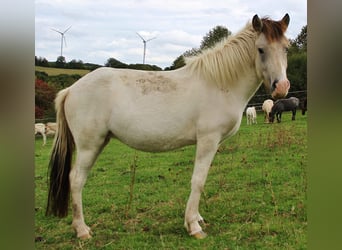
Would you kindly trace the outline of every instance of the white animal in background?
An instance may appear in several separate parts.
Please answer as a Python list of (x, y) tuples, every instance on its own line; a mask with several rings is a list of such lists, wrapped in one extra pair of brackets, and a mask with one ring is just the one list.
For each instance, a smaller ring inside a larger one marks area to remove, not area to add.
[(246, 109), (247, 125), (257, 124), (257, 115), (255, 107), (253, 106), (254, 107), (249, 107)]
[(265, 116), (265, 123), (269, 123), (269, 113), (271, 112), (273, 105), (273, 100), (269, 99), (268, 99), (264, 101), (262, 107), (263, 112), (264, 110)]
[(50, 122), (46, 123), (46, 135), (54, 135), (56, 132), (57, 128), (57, 124), (54, 122)]
[(45, 131), (46, 133), (46, 128), (45, 124), (41, 123), (35, 123), (35, 136), (38, 133), (42, 135), (43, 139), (43, 147), (46, 143), (46, 136)]

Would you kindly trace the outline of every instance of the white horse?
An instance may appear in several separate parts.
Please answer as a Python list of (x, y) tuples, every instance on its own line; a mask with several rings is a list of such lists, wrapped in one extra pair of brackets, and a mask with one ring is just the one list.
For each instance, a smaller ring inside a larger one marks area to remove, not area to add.
[[(50, 171), (47, 213), (62, 217), (67, 215), (70, 192), (72, 197), (73, 226), (78, 236), (83, 239), (91, 237), (91, 231), (84, 221), (82, 202), (82, 190), (89, 172), (99, 154), (111, 138), (115, 138), (135, 149), (153, 152), (166, 151), (193, 144), (197, 144), (195, 164), (191, 181), (191, 191), (185, 210), (185, 226), (189, 234), (197, 238), (204, 238), (206, 235), (199, 224), (203, 219), (199, 212), (200, 195), (203, 190), (211, 162), (221, 142), (236, 133), (240, 125), (243, 112), (248, 102), (263, 82), (274, 98), (281, 98), (287, 95), (290, 84), (286, 75), (288, 41), (284, 34), (289, 23), (289, 15), (287, 14), (279, 21), (274, 21), (267, 18), (260, 19), (257, 15), (240, 32), (197, 56), (186, 59), (185, 67), (172, 71), (161, 71), (157, 72), (107, 68), (100, 68), (86, 75), (71, 86), (59, 92), (55, 101), (57, 112), (57, 130), (49, 166)], [(75, 148), (77, 153), (74, 165), (71, 167), (72, 155)]]
[(44, 123), (35, 123), (35, 135), (39, 133), (40, 134), (42, 135), (43, 139), (43, 146), (45, 146), (46, 142), (46, 127)]
[(273, 100), (269, 99), (268, 99), (264, 101), (262, 107), (263, 112), (264, 110), (265, 116), (265, 123), (269, 123), (269, 115), (272, 109), (273, 105)]
[(55, 135), (57, 128), (57, 124), (54, 122), (49, 122), (47, 123), (46, 124), (46, 135)]
[(247, 125), (257, 124), (257, 115), (255, 107), (254, 106), (252, 107), (248, 107), (246, 110)]

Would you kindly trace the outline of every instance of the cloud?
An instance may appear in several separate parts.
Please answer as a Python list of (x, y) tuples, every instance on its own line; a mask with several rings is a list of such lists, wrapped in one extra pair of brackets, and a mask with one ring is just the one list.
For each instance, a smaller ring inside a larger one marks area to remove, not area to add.
[(61, 0), (35, 0), (36, 12), (35, 29), (36, 49), (35, 54), (46, 58), (51, 61), (55, 61), (60, 52), (60, 35), (54, 32), (50, 28), (63, 30), (72, 25), (66, 36), (68, 44), (64, 51), (67, 61), (74, 59), (79, 59), (85, 62), (90, 62), (102, 64), (110, 57), (114, 57), (119, 60), (126, 63), (138, 63), (142, 61), (143, 45), (141, 39), (137, 36), (136, 31), (146, 39), (158, 37), (147, 44), (146, 62), (156, 64), (161, 67), (170, 66), (177, 57), (187, 50), (199, 46), (204, 35), (211, 29), (218, 25), (223, 25), (234, 33), (241, 29), (256, 13), (261, 16), (268, 15), (272, 18), (280, 19), (287, 11), (291, 17), (288, 35), (293, 38), (298, 35), (301, 29), (306, 23), (306, 0), (284, 0), (277, 3), (277, 8), (270, 6), (269, 1), (263, 0), (256, 1), (248, 0), (216, 0), (213, 4), (213, 0), (168, 0), (164, 1), (156, 0), (132, 0), (120, 1), (100, 0), (96, 1), (90, 0), (75, 0), (71, 1)]

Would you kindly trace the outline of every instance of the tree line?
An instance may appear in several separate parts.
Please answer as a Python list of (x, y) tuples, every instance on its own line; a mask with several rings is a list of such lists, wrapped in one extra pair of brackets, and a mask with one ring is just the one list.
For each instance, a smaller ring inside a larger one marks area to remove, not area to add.
[[(68, 87), (82, 76), (75, 74), (73, 75), (63, 74), (55, 76), (50, 76), (44, 72), (36, 71), (35, 90), (36, 110), (35, 114), (37, 119), (42, 119), (48, 117), (54, 117), (54, 112), (53, 101), (58, 90)], [(288, 55), (288, 63), (287, 76), (291, 83), (291, 92), (299, 93), (291, 95), (300, 98), (306, 97), (307, 83), (307, 24), (301, 30), (300, 34), (294, 39), (290, 41), (290, 45)], [(216, 26), (205, 35), (202, 40), (199, 47), (188, 50), (177, 57), (169, 67), (164, 68), (164, 70), (173, 70), (185, 66), (184, 57), (193, 56), (199, 54), (203, 50), (213, 47), (218, 42), (232, 34), (225, 26)], [(45, 58), (35, 56), (35, 66), (59, 68), (74, 69), (82, 69), (93, 70), (102, 66), (97, 64), (85, 63), (81, 60), (74, 59), (67, 63), (63, 56), (59, 56), (55, 62), (48, 62)], [(163, 70), (156, 65), (142, 64), (126, 64), (114, 58), (109, 58), (104, 65), (106, 67), (135, 69), (142, 70)], [(261, 103), (268, 97), (264, 87), (261, 86), (249, 103)]]

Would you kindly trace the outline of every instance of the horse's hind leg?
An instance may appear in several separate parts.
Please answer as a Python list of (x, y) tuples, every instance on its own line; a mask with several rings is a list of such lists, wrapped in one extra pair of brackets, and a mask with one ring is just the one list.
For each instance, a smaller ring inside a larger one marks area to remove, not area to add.
[(72, 225), (76, 232), (78, 238), (84, 239), (91, 238), (91, 231), (89, 227), (85, 224), (84, 220), (82, 202), (82, 190), (86, 181), (88, 174), (96, 159), (106, 144), (107, 144), (108, 140), (99, 138), (98, 141), (93, 139), (92, 141), (85, 145), (78, 145), (77, 150), (77, 155), (75, 163), (71, 171), (69, 176), (70, 180), (70, 186), (72, 198), (72, 204), (73, 220)]

